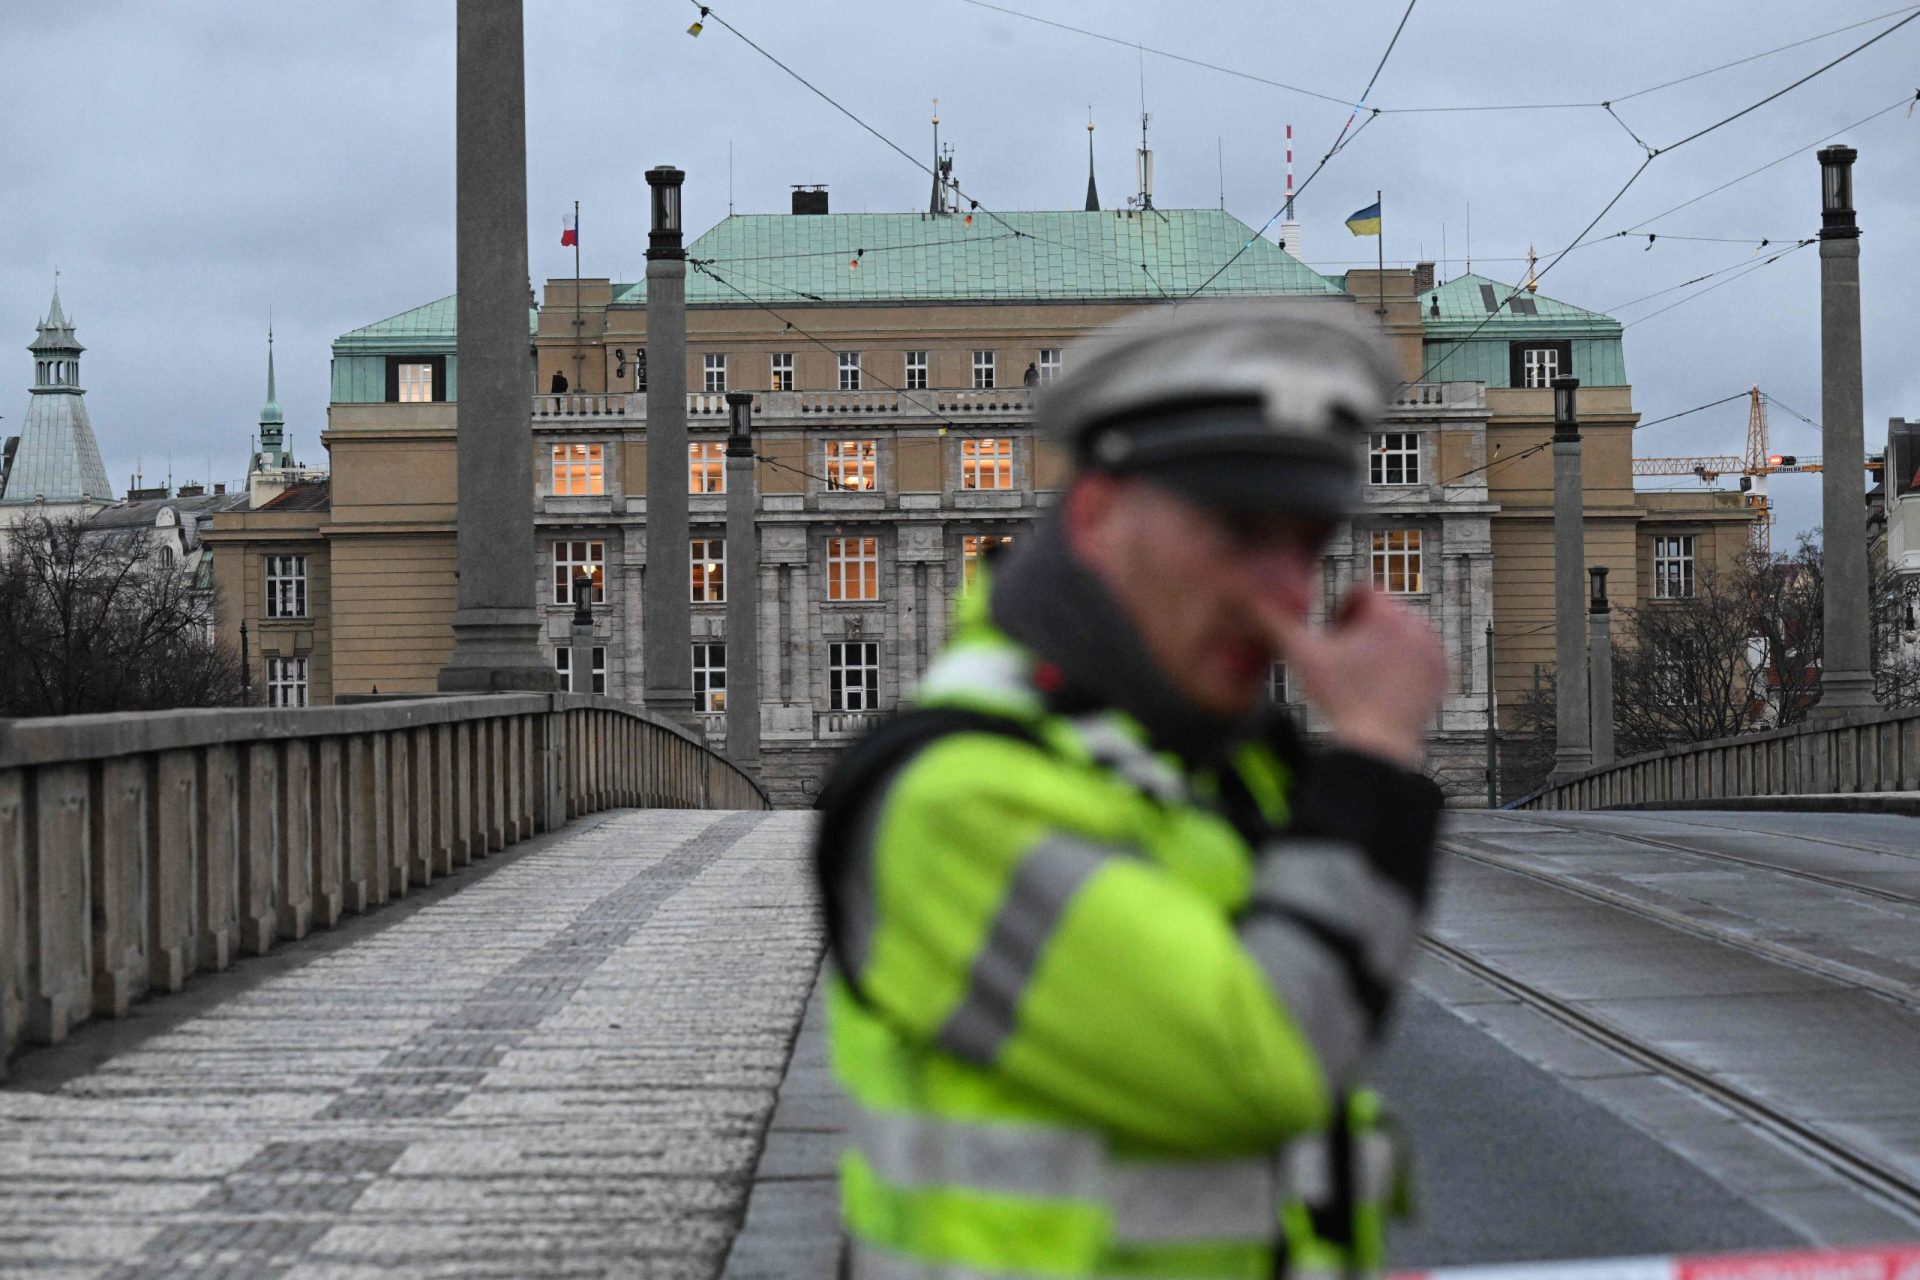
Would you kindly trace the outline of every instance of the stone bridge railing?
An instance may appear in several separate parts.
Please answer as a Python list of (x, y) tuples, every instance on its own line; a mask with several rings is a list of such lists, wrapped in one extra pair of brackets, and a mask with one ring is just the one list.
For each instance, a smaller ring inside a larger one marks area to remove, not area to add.
[(1860, 715), (1701, 743), (1677, 746), (1589, 771), (1514, 802), (1512, 808), (1536, 810), (1584, 810), (1667, 802), (1702, 802), (1721, 798), (1920, 790), (1920, 711), (1908, 710)]
[(94, 1014), (118, 1016), (148, 991), (176, 991), (189, 977), (378, 906), (486, 855), (594, 810), (628, 806), (765, 810), (770, 805), (759, 785), (685, 731), (624, 703), (588, 695), (509, 694), (377, 702), (300, 710), (224, 709), (0, 721), (0, 1064), (23, 1044), (59, 1042), (73, 1025)]

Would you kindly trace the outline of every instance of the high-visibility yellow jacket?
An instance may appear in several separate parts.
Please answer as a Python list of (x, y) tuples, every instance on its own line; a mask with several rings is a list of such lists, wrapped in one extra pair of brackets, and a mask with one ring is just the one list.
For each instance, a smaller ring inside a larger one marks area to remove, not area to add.
[(1047, 1276), (1260, 1277), (1360, 1271), (1379, 1266), (1388, 1159), (1371, 1095), (1346, 1090), (1413, 946), (1439, 797), (1429, 781), (1368, 756), (1304, 752), (1289, 735), (1238, 745), (1225, 766), (1198, 773), (1147, 745), (1141, 725), (1119, 710), (1067, 714), (1035, 686), (1033, 656), (988, 624), (982, 605), (920, 684), (915, 706), (846, 761), (823, 795), (820, 864), (835, 965), (829, 992), (832, 1065), (859, 1112), (841, 1168), (843, 1214), (854, 1280), (962, 1280)]

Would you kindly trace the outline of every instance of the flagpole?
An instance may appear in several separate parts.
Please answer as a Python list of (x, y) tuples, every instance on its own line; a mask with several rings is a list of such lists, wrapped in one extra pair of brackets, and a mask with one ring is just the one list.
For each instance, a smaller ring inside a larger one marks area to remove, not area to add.
[(1384, 296), (1384, 238), (1383, 197), (1381, 192), (1376, 190), (1376, 211), (1380, 216), (1376, 234), (1377, 256), (1377, 279), (1379, 294), (1377, 314), (1381, 316), (1384, 323), (1387, 312)]
[(574, 386), (576, 393), (584, 391), (583, 374), (584, 354), (581, 348), (583, 337), (583, 321), (581, 315), (581, 260), (579, 216), (581, 204), (576, 199), (574, 219), (575, 279), (574, 302), (575, 315), (574, 319), (575, 341), (574, 360), (576, 367)]

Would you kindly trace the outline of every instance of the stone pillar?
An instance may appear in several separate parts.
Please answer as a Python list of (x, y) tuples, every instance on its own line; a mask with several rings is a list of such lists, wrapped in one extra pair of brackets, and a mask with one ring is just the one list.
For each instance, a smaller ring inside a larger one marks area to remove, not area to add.
[(755, 464), (751, 434), (752, 396), (741, 391), (727, 394), (731, 423), (726, 455), (727, 510), (725, 552), (726, 628), (726, 755), (742, 769), (758, 775), (760, 765), (761, 680), (759, 662), (759, 595), (760, 577)]
[(650, 709), (691, 724), (692, 718), (687, 408), (686, 403), (686, 353), (685, 262), (680, 215), (682, 171), (666, 165), (646, 172), (652, 196), (653, 221), (646, 258), (648, 370), (647, 405), (647, 564), (643, 602), (644, 702)]
[(569, 670), (568, 685), (562, 689), (580, 693), (593, 692), (592, 677), (593, 621), (591, 607), (593, 580), (591, 576), (583, 574), (574, 578), (572, 588), (574, 601), (569, 650)]
[(551, 690), (555, 675), (540, 659), (533, 581), (525, 568), (535, 561), (531, 420), (532, 381), (528, 329), (528, 280), (523, 20), (521, 0), (491, 0), (457, 7), (456, 128), (458, 394), (458, 605), (453, 624), (454, 646), (437, 682), (441, 691)]
[(1556, 665), (1556, 752), (1550, 782), (1559, 780), (1588, 769), (1592, 765), (1583, 591), (1585, 580), (1584, 533), (1584, 498), (1582, 486), (1582, 447), (1575, 404), (1578, 380), (1567, 376), (1553, 380), (1554, 430), (1552, 449), (1554, 472), (1554, 533)]
[(1822, 413), (1825, 466), (1821, 479), (1824, 577), (1824, 641), (1822, 694), (1814, 715), (1824, 720), (1875, 709), (1870, 660), (1867, 542), (1862, 472), (1864, 446), (1858, 227), (1852, 201), (1851, 173), (1856, 151), (1837, 145), (1817, 153), (1823, 172), (1823, 225), (1820, 232)]
[(1597, 767), (1609, 765), (1614, 761), (1613, 693), (1611, 665), (1611, 629), (1610, 606), (1606, 590), (1607, 566), (1596, 566), (1589, 570), (1591, 589), (1589, 600), (1589, 668), (1591, 684), (1592, 764)]

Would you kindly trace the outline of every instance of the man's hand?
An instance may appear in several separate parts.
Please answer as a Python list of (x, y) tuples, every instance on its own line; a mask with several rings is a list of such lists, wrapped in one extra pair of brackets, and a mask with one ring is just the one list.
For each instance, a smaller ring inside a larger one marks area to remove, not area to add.
[(1374, 591), (1356, 588), (1341, 599), (1330, 626), (1321, 629), (1279, 607), (1262, 610), (1279, 652), (1308, 701), (1329, 724), (1334, 739), (1344, 747), (1376, 755), (1415, 768), (1426, 758), (1426, 734), (1440, 705), (1446, 678), (1444, 649), (1431, 627), (1408, 608)]

